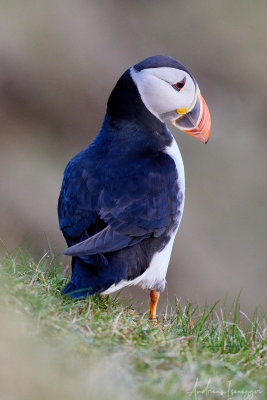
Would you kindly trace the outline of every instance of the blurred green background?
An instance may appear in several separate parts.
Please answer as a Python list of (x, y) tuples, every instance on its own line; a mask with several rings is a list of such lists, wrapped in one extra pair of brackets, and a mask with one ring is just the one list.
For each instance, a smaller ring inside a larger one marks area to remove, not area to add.
[[(227, 295), (231, 298), (243, 287), (241, 302), (248, 312), (264, 301), (266, 286), (266, 178), (266, 75), (266, 3), (262, 1), (196, 1), (90, 1), (86, 0), (6, 1), (0, 2), (0, 116), (1, 124), (0, 171), (0, 236), (11, 250), (24, 240), (37, 257), (41, 257), (47, 247), (46, 234), (56, 255), (66, 247), (58, 227), (56, 208), (63, 172), (68, 160), (91, 142), (101, 126), (108, 96), (120, 75), (130, 66), (147, 57), (156, 54), (167, 54), (178, 59), (192, 71), (209, 106), (212, 119), (211, 141), (205, 146), (198, 141), (172, 128), (184, 159), (186, 179), (186, 202), (183, 220), (176, 240), (167, 278), (168, 282), (166, 294), (171, 301), (176, 296), (193, 300), (212, 302)], [(137, 290), (138, 298), (142, 297), (142, 290)], [(123, 293), (136, 293), (131, 290)]]

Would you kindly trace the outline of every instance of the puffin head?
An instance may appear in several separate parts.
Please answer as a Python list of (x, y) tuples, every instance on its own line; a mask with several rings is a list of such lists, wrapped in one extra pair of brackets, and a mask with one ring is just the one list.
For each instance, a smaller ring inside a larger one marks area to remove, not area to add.
[(195, 137), (206, 144), (210, 136), (211, 122), (209, 110), (205, 101), (200, 92), (197, 82), (189, 70), (182, 64), (178, 61), (168, 56), (162, 55), (157, 55), (148, 58), (131, 67), (130, 72), (131, 77), (136, 85), (142, 101), (148, 110), (158, 119), (162, 122), (172, 121), (173, 125), (179, 129)]

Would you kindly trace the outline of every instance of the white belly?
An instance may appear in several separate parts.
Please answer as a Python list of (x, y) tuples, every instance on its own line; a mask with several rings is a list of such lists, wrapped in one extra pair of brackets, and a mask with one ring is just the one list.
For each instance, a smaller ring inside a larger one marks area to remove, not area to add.
[(168, 243), (162, 251), (155, 254), (152, 259), (149, 266), (143, 274), (136, 278), (130, 281), (124, 280), (115, 285), (114, 284), (109, 288), (101, 294), (109, 294), (121, 289), (127, 286), (137, 285), (145, 289), (155, 289), (160, 290), (160, 288), (164, 289), (165, 285), (165, 280), (174, 240), (176, 232), (175, 232)]
[(184, 206), (185, 181), (184, 176), (184, 167), (181, 155), (174, 137), (171, 146), (167, 147), (165, 151), (175, 162), (176, 167), (178, 174), (178, 184), (179, 188), (183, 193), (183, 199), (182, 203), (180, 207), (180, 214), (179, 218), (178, 225), (175, 231), (171, 233), (171, 237), (169, 241), (165, 247), (162, 251), (154, 254), (151, 261), (149, 266), (143, 274), (136, 278), (130, 281), (124, 280), (120, 281), (117, 285), (114, 284), (108, 289), (101, 294), (109, 294), (121, 289), (127, 286), (136, 285), (140, 286), (145, 289), (150, 289), (163, 290), (165, 286), (165, 280), (170, 259), (173, 245), (176, 234), (178, 230), (182, 215)]

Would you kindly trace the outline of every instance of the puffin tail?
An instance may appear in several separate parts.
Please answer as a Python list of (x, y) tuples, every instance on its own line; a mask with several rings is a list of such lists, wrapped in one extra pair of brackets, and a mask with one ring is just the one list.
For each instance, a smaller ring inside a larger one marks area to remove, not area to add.
[(90, 277), (90, 265), (81, 259), (77, 257), (73, 257), (72, 262), (72, 274), (70, 282), (63, 288), (62, 293), (64, 295), (68, 295), (75, 299), (83, 299), (87, 297), (87, 295), (91, 295), (97, 292), (93, 286), (92, 288), (92, 283)]
[(87, 290), (84, 288), (77, 288), (75, 284), (74, 285), (72, 281), (70, 281), (63, 289), (61, 293), (64, 295), (68, 295), (72, 297), (74, 299), (84, 299), (86, 298), (88, 294), (93, 294), (89, 292), (91, 291), (89, 290), (91, 289)]
[(64, 295), (68, 295), (75, 299), (82, 299), (86, 298), (87, 294), (88, 293), (83, 290), (85, 289), (77, 289), (75, 285), (70, 281), (63, 289), (61, 293)]
[(116, 284), (125, 278), (125, 269), (116, 263), (108, 263), (108, 259), (102, 254), (95, 255), (81, 258), (76, 256), (72, 257), (72, 275), (70, 281), (63, 290), (62, 293), (70, 296), (75, 299), (83, 299), (90, 295), (101, 293), (107, 290), (111, 285)]

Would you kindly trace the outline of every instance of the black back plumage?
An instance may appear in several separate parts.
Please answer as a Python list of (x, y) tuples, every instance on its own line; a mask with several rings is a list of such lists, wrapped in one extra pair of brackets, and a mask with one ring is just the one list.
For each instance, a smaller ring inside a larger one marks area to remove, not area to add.
[(176, 227), (183, 195), (177, 184), (177, 171), (173, 159), (163, 151), (172, 143), (172, 137), (166, 126), (150, 113), (144, 105), (128, 70), (122, 76), (113, 90), (108, 101), (107, 111), (102, 128), (92, 143), (70, 161), (65, 170), (58, 206), (58, 211), (60, 227), (69, 246), (73, 246), (98, 234), (97, 241), (88, 240), (89, 247), (77, 252), (72, 261), (72, 279), (63, 292), (75, 297), (83, 297), (87, 294), (102, 292), (122, 280), (131, 280), (142, 274), (148, 267), (155, 252), (162, 250), (170, 238), (170, 234)]

